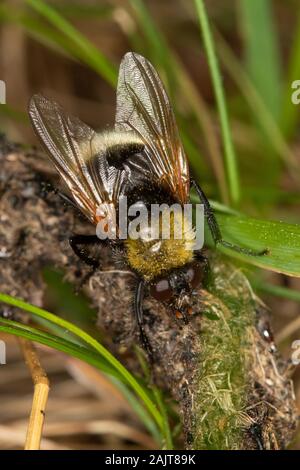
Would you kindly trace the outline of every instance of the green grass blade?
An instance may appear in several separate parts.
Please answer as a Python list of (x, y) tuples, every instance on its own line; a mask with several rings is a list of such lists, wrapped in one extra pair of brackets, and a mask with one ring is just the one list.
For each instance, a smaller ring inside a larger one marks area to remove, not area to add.
[(291, 86), (294, 81), (300, 79), (300, 12), (299, 10), (297, 26), (289, 59), (288, 73), (286, 79), (282, 113), (281, 120), (281, 126), (283, 131), (287, 138), (293, 138), (297, 130), (297, 126), (300, 119), (299, 106), (292, 103), (291, 99), (291, 95), (294, 90), (292, 90)]
[[(163, 450), (171, 450), (174, 448), (173, 443), (172, 436), (169, 423), (169, 417), (164, 402), (163, 397), (161, 392), (155, 384), (151, 384), (151, 388), (157, 404), (162, 416), (163, 422), (163, 426), (162, 433), (164, 437)], [(139, 361), (141, 367), (145, 376), (150, 383), (151, 381), (151, 373), (148, 364), (145, 360), (144, 356), (142, 355), (140, 350), (136, 347), (135, 349), (136, 355)]]
[[(0, 318), (0, 331), (4, 331), (18, 336), (22, 336), (29, 340), (38, 342), (45, 345), (82, 360), (97, 368), (108, 375), (110, 381), (116, 385), (130, 404), (146, 427), (157, 441), (161, 442), (161, 435), (157, 428), (154, 421), (146, 411), (142, 405), (124, 383), (124, 379), (119, 373), (97, 354), (71, 338), (70, 341), (59, 336), (40, 330), (31, 326), (22, 324), (9, 319)], [(51, 326), (50, 322), (46, 323)]]
[[(223, 200), (227, 202), (228, 198), (228, 193), (221, 155), (218, 146), (217, 138), (213, 131), (214, 126), (209, 117), (201, 105), (201, 98), (197, 93), (197, 89), (193, 84), (183, 66), (174, 55), (170, 49), (151, 18), (149, 13), (144, 4), (141, 0), (131, 0), (132, 5), (142, 26), (147, 22), (146, 33), (154, 61), (158, 63), (163, 73), (167, 75), (168, 81), (171, 86), (171, 91), (175, 86), (176, 78), (172, 71), (177, 68), (180, 83), (183, 84), (186, 91), (186, 99), (190, 106), (199, 124), (203, 128), (203, 132), (211, 158), (212, 164), (219, 186)], [(85, 54), (72, 39), (72, 35), (66, 36), (63, 28), (57, 31), (44, 24), (28, 14), (17, 14), (7, 8), (6, 9), (0, 8), (0, 15), (2, 13), (5, 21), (13, 21), (21, 25), (29, 35), (43, 44), (71, 58), (80, 60), (90, 66), (91, 65)], [(199, 153), (188, 136), (189, 130), (183, 118), (181, 121), (181, 131), (185, 146), (187, 150), (194, 174), (196, 177), (200, 174), (201, 166), (199, 163)], [(95, 69), (102, 77), (103, 75), (99, 68)]]
[(257, 290), (262, 293), (270, 294), (275, 296), (283, 298), (297, 302), (300, 302), (300, 292), (283, 286), (279, 286), (260, 281), (260, 282), (254, 279), (251, 279), (251, 283), (253, 287)]
[[(279, 221), (274, 221), (262, 220), (248, 217), (243, 214), (215, 201), (210, 201), (211, 207), (214, 209), (216, 217), (221, 229), (223, 239), (240, 246), (250, 248), (259, 251), (266, 249), (270, 251), (267, 255), (259, 256), (247, 256), (225, 248), (218, 246), (219, 249), (228, 255), (239, 259), (247, 263), (269, 270), (286, 274), (291, 276), (300, 277), (300, 224), (291, 224)], [(212, 238), (207, 226), (205, 228), (205, 240), (208, 246), (213, 246)], [(192, 191), (191, 200), (194, 203), (199, 203), (199, 199)]]
[(27, 124), (29, 121), (27, 114), (27, 113), (24, 112), (11, 107), (7, 104), (1, 104), (0, 107), (0, 116), (2, 116), (5, 118), (9, 118), (14, 120), (14, 121), (23, 123)]
[(106, 4), (102, 5), (97, 2), (90, 3), (85, 4), (84, 2), (62, 2), (59, 0), (55, 2), (51, 2), (53, 8), (54, 8), (61, 14), (65, 16), (77, 18), (81, 19), (88, 19), (88, 20), (97, 18), (109, 17), (114, 9), (113, 5)]
[(82, 360), (96, 367), (103, 372), (113, 376), (120, 380), (124, 380), (119, 373), (97, 354), (87, 348), (64, 339), (60, 337), (20, 323), (8, 319), (0, 318), (0, 331), (24, 337), (25, 338), (45, 345), (57, 350), (65, 353)]
[(72, 59), (85, 61), (85, 55), (80, 54), (80, 51), (74, 42), (64, 35), (64, 33), (44, 23), (38, 18), (32, 15), (30, 11), (26, 14), (21, 10), (15, 10), (9, 7), (9, 5), (0, 5), (0, 22), (5, 24), (10, 23), (16, 24), (22, 27), (30, 37), (47, 47), (56, 51)]
[(71, 342), (54, 335), (26, 325), (11, 320), (0, 318), (0, 331), (18, 336), (47, 346), (81, 360), (95, 367), (108, 376), (109, 380), (117, 386), (142, 421), (158, 443), (161, 443), (161, 435), (156, 426), (154, 421), (146, 411), (142, 405), (128, 389), (124, 382), (122, 376), (97, 354), (85, 347), (79, 346)]
[(0, 293), (0, 301), (24, 310), (35, 316), (45, 319), (68, 330), (88, 345), (99, 354), (103, 358), (108, 361), (109, 364), (116, 369), (116, 370), (141, 399), (144, 403), (149, 412), (153, 417), (160, 428), (163, 426), (163, 420), (156, 406), (151, 399), (149, 393), (137, 381), (132, 375), (109, 351), (90, 335), (71, 323), (36, 306), (27, 303), (19, 299)]
[(149, 415), (141, 404), (135, 397), (133, 394), (123, 382), (118, 379), (114, 377), (109, 377), (110, 381), (119, 389), (138, 416), (145, 426), (149, 431), (157, 442), (161, 445), (162, 438), (162, 434), (158, 430), (153, 419)]
[(18, 336), (23, 337), (29, 340), (37, 342), (67, 354), (88, 363), (107, 375), (110, 381), (116, 385), (130, 404), (146, 427), (157, 441), (157, 442), (161, 442), (161, 436), (153, 420), (140, 403), (128, 389), (122, 380), (124, 379), (117, 373), (115, 369), (109, 366), (109, 364), (96, 354), (85, 347), (79, 346), (56, 336), (32, 327), (11, 320), (0, 318), (0, 331)]
[(96, 310), (91, 308), (89, 300), (84, 295), (82, 292), (76, 293), (74, 289), (74, 285), (65, 280), (64, 273), (50, 267), (48, 267), (43, 270), (43, 279), (45, 280), (47, 287), (46, 294), (48, 299), (51, 299), (50, 310), (59, 316), (75, 324), (85, 331), (91, 334), (92, 336), (101, 341), (100, 330), (95, 330), (95, 325), (97, 318), (97, 314)]
[[(147, 41), (145, 48), (149, 48), (150, 57), (166, 76), (170, 90), (170, 95), (173, 101), (172, 105), (176, 105), (176, 97), (180, 90), (184, 88), (184, 97), (202, 131), (210, 157), (212, 166), (217, 180), (221, 196), (224, 201), (228, 202), (228, 190), (223, 161), (214, 124), (206, 105), (202, 99), (196, 86), (190, 77), (183, 64), (168, 44), (165, 37), (155, 23), (148, 8), (143, 0), (129, 0), (137, 19), (137, 22)], [(201, 156), (198, 150), (195, 151), (190, 135), (189, 126), (186, 122), (186, 119), (179, 114), (180, 133), (195, 177), (199, 180), (199, 175), (204, 174), (201, 171)]]
[(67, 37), (76, 46), (77, 54), (76, 52), (78, 58), (86, 63), (97, 72), (109, 83), (114, 87), (116, 84), (117, 72), (115, 67), (111, 63), (90, 41), (75, 28), (53, 8), (48, 4), (40, 0), (25, 0), (26, 4), (27, 4)]
[[(216, 134), (214, 122), (210, 115), (210, 113), (206, 104), (199, 93), (194, 83), (191, 79), (184, 66), (179, 59), (175, 57), (175, 63), (180, 83), (185, 91), (185, 99), (189, 104), (202, 131), (211, 162), (218, 185), (222, 201), (227, 203), (229, 200), (229, 192), (225, 174), (224, 164), (217, 136)], [(188, 152), (189, 157), (195, 177), (202, 171), (199, 162), (200, 158), (199, 151), (198, 151), (195, 158), (191, 152)], [(189, 151), (189, 145), (185, 144), (187, 151)]]
[(221, 229), (222, 235), (225, 240), (241, 246), (260, 251), (268, 248), (269, 253), (262, 256), (249, 256), (237, 253), (231, 250), (219, 247), (220, 250), (229, 255), (247, 263), (269, 270), (300, 278), (300, 225), (284, 223), (284, 222), (262, 220), (246, 217), (241, 217), (222, 214), (218, 214), (217, 219)]
[(153, 387), (153, 393), (163, 418), (163, 432), (165, 440), (164, 450), (174, 450), (172, 435), (169, 423), (169, 419), (167, 411), (161, 391), (156, 387)]
[(239, 3), (241, 15), (241, 23), (244, 40), (244, 45), (246, 64), (249, 76), (253, 84), (263, 100), (267, 109), (268, 109), (277, 123), (279, 120), (282, 98), (281, 69), (279, 47), (277, 33), (273, 19), (272, 2), (269, 0), (241, 0)]
[(175, 78), (173, 73), (171, 73), (171, 66), (170, 55), (164, 37), (156, 26), (143, 0), (129, 0), (129, 2), (136, 15), (138, 23), (148, 40), (148, 42), (151, 46), (151, 54), (153, 59), (155, 63), (160, 65), (164, 70), (168, 78), (169, 84), (170, 86)]
[(219, 33), (217, 39), (218, 48), (221, 60), (228, 73), (238, 87), (261, 126), (270, 145), (278, 154), (286, 164), (293, 166), (297, 166), (297, 161), (293, 153), (290, 149), (278, 125), (259, 94), (249, 78), (247, 74), (225, 41)]
[[(212, 200), (210, 199), (209, 201), (210, 205), (215, 211), (226, 214), (233, 215), (242, 215), (240, 212), (217, 201)], [(191, 202), (194, 203), (199, 203), (199, 199), (194, 189), (193, 188), (190, 194)]]
[(213, 39), (205, 7), (203, 0), (194, 0), (203, 37), (204, 46), (206, 51), (208, 61), (212, 78), (221, 127), (224, 150), (225, 160), (228, 180), (231, 200), (234, 204), (238, 203), (240, 198), (240, 184), (236, 157), (231, 135), (229, 121), (223, 87), (221, 74), (220, 72)]

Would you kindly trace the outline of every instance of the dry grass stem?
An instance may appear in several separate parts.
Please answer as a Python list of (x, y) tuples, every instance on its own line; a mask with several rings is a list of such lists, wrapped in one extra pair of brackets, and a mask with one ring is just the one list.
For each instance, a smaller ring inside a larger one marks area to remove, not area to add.
[(49, 381), (44, 370), (41, 365), (36, 351), (31, 341), (20, 339), (19, 340), (26, 364), (30, 372), (34, 386), (34, 391), (31, 411), (27, 431), (24, 449), (27, 450), (40, 450), (40, 445), (45, 414), (45, 410), (47, 402), (49, 390)]

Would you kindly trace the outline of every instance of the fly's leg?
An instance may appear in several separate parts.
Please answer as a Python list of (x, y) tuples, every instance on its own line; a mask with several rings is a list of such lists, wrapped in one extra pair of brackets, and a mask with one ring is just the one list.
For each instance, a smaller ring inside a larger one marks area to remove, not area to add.
[(211, 234), (215, 244), (218, 245), (218, 244), (235, 251), (241, 253), (252, 256), (260, 256), (264, 255), (268, 253), (268, 249), (257, 251), (239, 246), (231, 243), (225, 240), (223, 240), (221, 232), (213, 211), (206, 196), (198, 184), (195, 180), (191, 180), (191, 183), (194, 187), (204, 207), (204, 211)]
[(257, 450), (266, 450), (266, 449), (263, 442), (261, 427), (259, 424), (255, 423), (249, 428), (250, 433), (255, 441), (257, 446)]
[(77, 256), (86, 264), (96, 270), (100, 265), (99, 261), (96, 259), (88, 256), (83, 246), (94, 245), (102, 241), (95, 235), (74, 235), (69, 238), (69, 242), (72, 249)]
[(70, 205), (79, 212), (80, 212), (78, 207), (73, 199), (69, 196), (58, 189), (54, 187), (52, 183), (44, 177), (42, 179), (38, 176), (38, 182), (40, 186), (40, 193), (42, 198), (45, 199), (47, 198), (48, 194), (54, 193), (61, 197), (61, 198), (66, 204)]
[(212, 275), (210, 264), (208, 258), (199, 250), (198, 250), (194, 252), (194, 258), (202, 267), (203, 265), (204, 274), (204, 278), (203, 282), (204, 286), (206, 286), (210, 283), (211, 277), (211, 273)]
[(54, 189), (54, 193), (60, 196), (61, 198), (64, 202), (65, 203), (73, 207), (76, 211), (82, 213), (79, 210), (79, 209), (74, 200), (66, 194), (56, 189)]
[(204, 266), (205, 271), (209, 272), (210, 271), (210, 267), (208, 258), (204, 255), (203, 254), (200, 250), (198, 250), (194, 252), (194, 259), (201, 264), (205, 265)]
[(150, 362), (153, 363), (153, 352), (148, 340), (147, 336), (144, 330), (143, 321), (143, 309), (144, 289), (145, 285), (144, 281), (140, 278), (136, 287), (134, 298), (134, 311), (137, 324), (139, 329), (140, 337), (141, 342), (143, 347), (147, 353)]
[(88, 246), (97, 244), (102, 241), (95, 235), (74, 235), (69, 238), (69, 242), (72, 249), (77, 256), (86, 264), (92, 268), (90, 272), (89, 272), (82, 278), (78, 287), (76, 290), (77, 292), (82, 287), (100, 266), (99, 260), (88, 256), (83, 246)]

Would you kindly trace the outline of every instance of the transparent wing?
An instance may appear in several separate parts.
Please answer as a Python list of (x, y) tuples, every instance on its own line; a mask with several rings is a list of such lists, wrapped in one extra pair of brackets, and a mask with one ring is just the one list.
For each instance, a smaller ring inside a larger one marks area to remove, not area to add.
[(101, 140), (101, 136), (77, 118), (65, 114), (61, 106), (54, 102), (47, 99), (41, 95), (34, 95), (30, 101), (29, 112), (35, 130), (46, 147), (57, 170), (69, 188), (74, 199), (84, 214), (93, 222), (97, 222), (96, 213), (97, 207), (101, 204), (112, 203), (116, 206), (124, 177), (122, 171), (110, 166), (106, 160), (104, 150), (99, 144)]
[[(115, 129), (120, 132), (129, 131), (134, 131), (144, 142), (147, 155), (147, 164), (149, 168), (149, 173), (156, 178), (158, 182), (168, 187), (178, 200), (183, 203), (187, 201), (189, 192), (189, 167), (180, 139), (174, 115), (167, 95), (163, 85), (157, 73), (151, 64), (143, 57), (135, 53), (130, 52), (125, 55), (120, 66), (117, 93), (117, 105), (115, 125)], [(145, 162), (141, 162), (141, 171), (145, 171)], [(138, 161), (135, 161), (135, 166), (138, 167)]]

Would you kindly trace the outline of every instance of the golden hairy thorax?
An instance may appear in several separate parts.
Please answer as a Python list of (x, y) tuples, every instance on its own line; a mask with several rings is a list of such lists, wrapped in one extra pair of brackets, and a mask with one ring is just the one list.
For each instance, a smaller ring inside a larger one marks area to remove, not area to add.
[[(161, 275), (174, 269), (185, 265), (193, 259), (193, 254), (194, 240), (191, 239), (191, 232), (190, 227), (182, 214), (170, 213), (170, 239), (165, 239), (161, 238), (149, 240), (145, 240), (141, 238), (136, 239), (128, 238), (125, 242), (127, 260), (130, 266), (144, 278), (148, 282)], [(174, 236), (176, 223), (180, 223), (181, 233), (180, 238)]]

